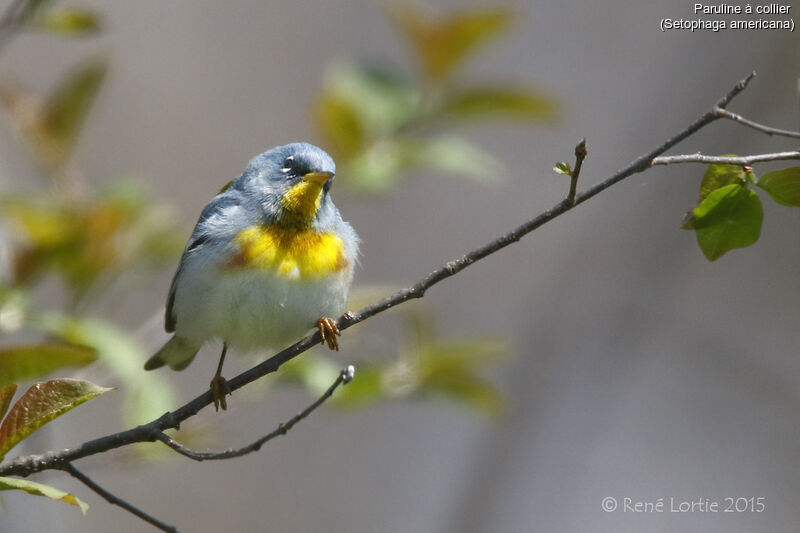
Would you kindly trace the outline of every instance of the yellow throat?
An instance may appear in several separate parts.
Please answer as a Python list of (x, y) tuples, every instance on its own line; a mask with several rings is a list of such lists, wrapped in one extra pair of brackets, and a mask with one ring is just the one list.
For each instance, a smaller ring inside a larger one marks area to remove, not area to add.
[(319, 209), (321, 204), (323, 184), (318, 182), (303, 180), (294, 186), (285, 193), (281, 199), (281, 202), (284, 212), (281, 222), (286, 225), (308, 226), (311, 222)]
[(272, 272), (281, 277), (292, 279), (310, 279), (317, 278), (340, 271), (348, 266), (348, 262), (344, 256), (344, 244), (340, 238), (330, 233), (319, 233), (312, 227), (311, 223), (321, 204), (322, 194), (322, 184), (310, 181), (302, 181), (286, 192), (281, 200), (284, 213), (280, 220), (266, 226), (262, 225), (252, 226), (239, 233), (234, 240), (240, 251), (227, 266), (235, 268), (245, 268)]

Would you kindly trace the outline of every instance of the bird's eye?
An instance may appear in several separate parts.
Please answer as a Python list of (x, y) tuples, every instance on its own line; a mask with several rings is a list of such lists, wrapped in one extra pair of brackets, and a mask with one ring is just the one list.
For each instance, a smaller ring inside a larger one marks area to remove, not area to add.
[(288, 175), (294, 174), (296, 164), (294, 156), (288, 156), (284, 161), (281, 170), (280, 170), (283, 174)]

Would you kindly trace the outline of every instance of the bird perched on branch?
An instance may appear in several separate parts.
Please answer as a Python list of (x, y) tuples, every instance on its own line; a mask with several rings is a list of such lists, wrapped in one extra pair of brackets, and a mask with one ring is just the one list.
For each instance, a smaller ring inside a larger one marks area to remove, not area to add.
[(227, 408), (225, 396), (231, 392), (221, 372), (228, 346), (244, 350), (278, 346), (294, 341), (316, 325), (328, 348), (338, 350), (338, 329), (333, 319), (344, 311), (358, 251), (358, 237), (350, 225), (342, 219), (329, 194), (336, 168), (333, 159), (320, 148), (307, 143), (293, 143), (271, 149), (252, 159), (243, 174), (231, 182), (204, 208), (186, 246), (169, 290), (164, 328), (174, 336), (144, 364), (147, 371), (168, 365), (174, 370), (186, 369), (206, 341), (218, 339), (224, 342), (218, 367), (210, 386), (216, 408)]

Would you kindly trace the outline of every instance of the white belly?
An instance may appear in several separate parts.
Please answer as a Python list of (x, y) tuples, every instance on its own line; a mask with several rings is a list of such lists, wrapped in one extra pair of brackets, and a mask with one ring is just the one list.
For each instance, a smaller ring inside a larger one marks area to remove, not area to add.
[(196, 272), (177, 287), (175, 310), (177, 318), (176, 334), (200, 342), (215, 338), (223, 341), (240, 350), (249, 350), (268, 347), (282, 347), (298, 340), (313, 328), (320, 317), (336, 318), (344, 312), (348, 290), (352, 276), (352, 267), (338, 272), (316, 279), (291, 279), (267, 272), (244, 269), (219, 273), (211, 280), (207, 279), (208, 272)]

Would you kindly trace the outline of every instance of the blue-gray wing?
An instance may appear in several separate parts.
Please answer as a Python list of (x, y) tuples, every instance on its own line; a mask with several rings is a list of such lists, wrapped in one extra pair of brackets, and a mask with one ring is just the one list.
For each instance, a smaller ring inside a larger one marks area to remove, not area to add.
[(177, 318), (174, 312), (174, 304), (178, 283), (185, 264), (191, 260), (193, 255), (200, 251), (204, 246), (222, 241), (227, 242), (242, 229), (258, 220), (258, 211), (245, 209), (245, 201), (243, 195), (238, 191), (229, 189), (216, 197), (204, 208), (187, 244), (172, 280), (168, 295), (165, 317), (165, 329), (169, 334), (176, 330)]

